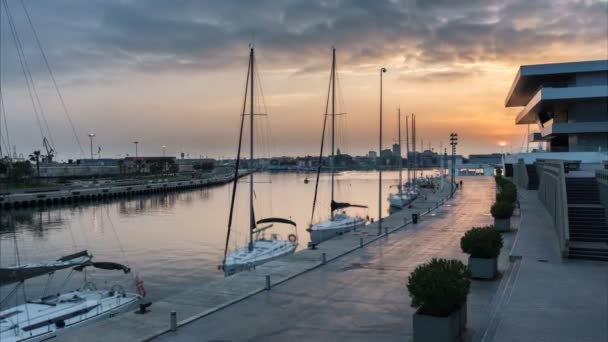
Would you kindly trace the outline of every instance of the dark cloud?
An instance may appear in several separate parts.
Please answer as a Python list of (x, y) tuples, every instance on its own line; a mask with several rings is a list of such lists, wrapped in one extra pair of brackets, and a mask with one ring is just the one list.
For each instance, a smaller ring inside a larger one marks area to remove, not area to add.
[[(539, 52), (557, 42), (564, 44), (583, 42), (606, 43), (608, 3), (603, 1), (533, 0), (494, 1), (482, 0), (291, 0), (277, 1), (269, 0), (249, 1), (235, 0), (171, 1), (149, 0), (33, 1), (26, 1), (55, 69), (67, 72), (106, 69), (144, 71), (200, 70), (226, 68), (242, 63), (249, 42), (253, 41), (262, 49), (267, 64), (277, 68), (297, 69), (296, 73), (315, 72), (325, 65), (330, 46), (338, 46), (342, 65), (379, 64), (387, 57), (402, 56), (404, 69), (413, 64), (448, 66), (480, 61), (508, 61), (521, 55)], [(17, 1), (9, 1), (18, 25), (27, 37), (27, 27)], [(3, 22), (3, 46), (11, 47), (10, 37)], [(3, 48), (3, 58), (11, 49)]]

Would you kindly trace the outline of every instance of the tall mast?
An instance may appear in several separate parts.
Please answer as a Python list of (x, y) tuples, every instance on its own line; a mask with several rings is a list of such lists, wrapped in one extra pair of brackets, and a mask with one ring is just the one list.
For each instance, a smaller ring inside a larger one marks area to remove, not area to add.
[[(332, 123), (331, 127), (332, 131), (331, 146), (331, 157), (330, 161), (331, 175), (331, 201), (334, 202), (334, 188), (335, 160), (334, 162), (335, 156), (335, 87), (336, 65), (336, 61), (335, 46), (332, 50), (332, 86), (332, 99), (331, 103), (332, 109), (331, 108)], [(331, 213), (331, 217), (333, 217), (333, 209)]]
[(401, 119), (400, 112), (400, 108), (398, 108), (398, 138), (399, 152), (398, 157), (399, 177), (398, 190), (401, 195), (402, 189), (402, 163), (401, 142), (401, 124), (400, 117)]
[[(251, 71), (250, 76), (250, 142), (250, 168), (254, 167), (253, 166), (254, 152), (254, 48), (252, 47), (250, 51), (250, 67)], [(254, 174), (253, 170), (249, 170), (251, 171), (249, 179), (250, 183), (250, 219), (249, 240), (248, 249), (250, 253), (253, 249), (253, 232), (255, 228), (254, 205), (253, 201), (254, 197), (254, 190), (253, 186), (254, 182)]]
[(411, 159), (409, 155), (409, 116), (406, 115), (406, 148), (407, 168), (407, 181), (410, 185), (411, 187)]
[(416, 144), (416, 133), (415, 118), (415, 114), (412, 114), (412, 139), (413, 161), (414, 165), (413, 172), (413, 179), (415, 185), (416, 181), (416, 175), (417, 167), (418, 161), (417, 163)]

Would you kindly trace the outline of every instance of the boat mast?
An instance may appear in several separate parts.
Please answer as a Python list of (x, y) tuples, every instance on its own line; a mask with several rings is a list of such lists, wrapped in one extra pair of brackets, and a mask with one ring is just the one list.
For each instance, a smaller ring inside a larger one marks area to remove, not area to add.
[[(331, 157), (330, 161), (331, 177), (331, 198), (332, 204), (334, 201), (334, 186), (335, 168), (334, 164), (335, 154), (335, 87), (336, 61), (335, 46), (332, 50), (332, 77), (331, 81), (332, 85), (332, 102), (331, 106), (332, 106), (331, 112), (332, 120), (331, 128), (332, 132), (331, 145)], [(331, 208), (330, 218), (333, 218), (333, 211)]]
[(413, 156), (414, 160), (413, 161), (414, 165), (413, 172), (413, 178), (414, 186), (416, 183), (416, 175), (417, 167), (418, 161), (417, 163), (416, 144), (416, 135), (415, 118), (415, 114), (412, 114), (412, 144)]
[[(254, 49), (255, 48), (251, 47), (250, 54), (250, 67), (251, 71), (250, 76), (250, 142), (250, 168), (253, 168), (254, 150), (254, 81)], [(249, 179), (250, 183), (250, 218), (249, 241), (248, 248), (249, 252), (253, 251), (253, 232), (255, 228), (254, 207), (253, 208), (254, 190), (253, 186), (254, 182), (254, 174), (253, 170), (249, 170), (251, 171)]]
[(409, 153), (409, 117), (410, 116), (406, 115), (406, 148), (407, 168), (407, 182), (411, 187), (411, 159)]
[(398, 158), (399, 158), (398, 162), (399, 172), (399, 178), (398, 189), (400, 195), (402, 192), (402, 163), (401, 142), (401, 124), (400, 117), (401, 119), (400, 112), (400, 108), (398, 108), (398, 137), (399, 153)]

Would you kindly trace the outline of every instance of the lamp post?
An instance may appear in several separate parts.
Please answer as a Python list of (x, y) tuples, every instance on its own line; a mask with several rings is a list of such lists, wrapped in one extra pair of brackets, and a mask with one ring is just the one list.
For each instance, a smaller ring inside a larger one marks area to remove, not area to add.
[(89, 133), (88, 136), (90, 140), (90, 158), (92, 161), (93, 157), (93, 139), (95, 136), (95, 134), (93, 133)]
[(382, 106), (383, 84), (383, 75), (388, 70), (383, 67), (380, 70), (380, 95), (379, 128), (379, 155), (378, 153), (380, 163), (379, 168), (379, 176), (378, 207), (378, 214), (379, 212), (378, 221), (378, 235), (382, 235), (382, 165), (382, 155), (381, 157), (382, 149)]
[(454, 193), (455, 169), (455, 161), (456, 147), (458, 139), (458, 134), (456, 133), (451, 133), (450, 136), (450, 144), (452, 147), (452, 151), (451, 180), (451, 197), (453, 198)]
[(138, 147), (139, 141), (135, 141), (133, 142), (135, 146), (135, 157), (138, 157)]
[(166, 153), (166, 146), (164, 145), (162, 145), (162, 156), (164, 157)]

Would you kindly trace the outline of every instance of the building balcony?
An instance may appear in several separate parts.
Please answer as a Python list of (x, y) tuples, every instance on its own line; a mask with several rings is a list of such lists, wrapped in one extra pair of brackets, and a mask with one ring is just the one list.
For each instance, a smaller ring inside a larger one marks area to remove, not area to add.
[(567, 122), (553, 123), (549, 125), (545, 125), (541, 130), (540, 134), (546, 141), (546, 138), (552, 136), (560, 134), (592, 133), (604, 133), (608, 132), (608, 121), (603, 121), (601, 122)]
[(608, 99), (608, 85), (600, 85), (596, 86), (583, 86), (575, 87), (553, 88), (548, 87), (540, 88), (517, 116), (515, 120), (515, 124), (532, 124), (536, 122), (537, 114), (543, 111), (552, 111), (555, 104), (562, 104), (571, 102), (588, 101)]

